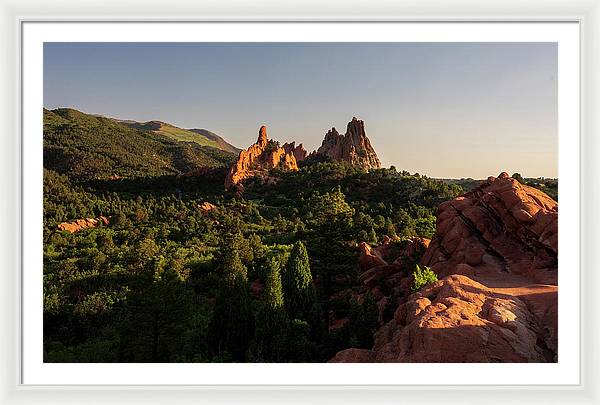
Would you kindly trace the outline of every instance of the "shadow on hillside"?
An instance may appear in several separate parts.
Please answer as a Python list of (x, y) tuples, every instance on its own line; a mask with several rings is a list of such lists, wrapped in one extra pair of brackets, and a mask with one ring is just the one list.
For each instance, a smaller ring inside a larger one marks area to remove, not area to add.
[(163, 176), (146, 177), (128, 178), (113, 180), (95, 180), (87, 182), (84, 185), (88, 191), (96, 194), (113, 193), (132, 195), (146, 194), (161, 195), (173, 195), (179, 198), (189, 194), (216, 195), (223, 194), (225, 190), (223, 186), (225, 177), (225, 169), (204, 175), (192, 176), (163, 175)]

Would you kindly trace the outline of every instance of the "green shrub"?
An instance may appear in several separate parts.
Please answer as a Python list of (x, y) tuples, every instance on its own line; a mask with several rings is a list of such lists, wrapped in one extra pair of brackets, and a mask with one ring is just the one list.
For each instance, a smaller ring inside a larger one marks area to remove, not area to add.
[(413, 273), (413, 280), (412, 291), (415, 292), (419, 290), (423, 287), (438, 280), (437, 276), (427, 265), (422, 268), (417, 264), (414, 272)]

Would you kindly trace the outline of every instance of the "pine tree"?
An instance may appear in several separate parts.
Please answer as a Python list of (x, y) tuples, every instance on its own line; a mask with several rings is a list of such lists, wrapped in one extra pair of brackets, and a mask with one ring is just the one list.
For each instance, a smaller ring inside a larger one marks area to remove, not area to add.
[(373, 295), (370, 292), (366, 294), (362, 303), (353, 302), (351, 306), (350, 317), (348, 324), (350, 329), (351, 339), (354, 341), (353, 346), (355, 345), (361, 348), (370, 348), (373, 344), (373, 335), (378, 326), (378, 321), (379, 311)]
[(240, 258), (238, 250), (233, 248), (227, 252), (227, 253), (224, 257), (224, 262), (223, 273), (225, 282), (229, 287), (233, 287), (238, 279), (239, 280), (247, 282), (247, 270)]
[(368, 234), (368, 238), (369, 242), (373, 244), (377, 244), (378, 240), (375, 230), (372, 228), (371, 228)]
[(288, 314), (292, 318), (306, 319), (307, 316), (315, 299), (315, 293), (310, 266), (308, 253), (304, 244), (302, 241), (298, 241), (294, 245), (289, 258), (284, 279), (284, 293), (287, 301), (285, 301)]
[(274, 258), (270, 258), (267, 262), (267, 272), (263, 294), (259, 310), (257, 314), (256, 341), (256, 347), (257, 355), (260, 360), (275, 361), (280, 361), (284, 359), (287, 345), (285, 341), (287, 328), (287, 318), (284, 305), (284, 299), (280, 269), (280, 262)]
[(256, 260), (260, 260), (264, 257), (265, 253), (265, 248), (260, 237), (256, 234), (252, 234), (248, 239), (248, 244), (253, 255), (253, 259)]
[(397, 236), (396, 229), (396, 228), (391, 219), (392, 218), (386, 217), (385, 224), (386, 234), (392, 238), (394, 238)]
[(246, 361), (246, 353), (253, 334), (253, 321), (247, 274), (247, 270), (241, 260), (238, 252), (233, 244), (227, 243), (224, 247), (225, 253), (223, 260), (223, 279), (216, 298), (215, 308), (209, 329), (210, 342), (217, 355), (226, 350), (235, 361)]
[(223, 240), (223, 249), (221, 250), (223, 263), (227, 260), (227, 256), (229, 252), (236, 251), (238, 259), (240, 260), (243, 265), (247, 264), (253, 260), (254, 260), (253, 251), (250, 245), (249, 240), (245, 239), (241, 232), (237, 231), (238, 232), (231, 233), (225, 236)]
[(280, 264), (276, 259), (272, 258), (268, 260), (268, 270), (265, 282), (264, 299), (265, 306), (274, 313), (280, 313), (284, 311), (284, 298), (280, 270)]

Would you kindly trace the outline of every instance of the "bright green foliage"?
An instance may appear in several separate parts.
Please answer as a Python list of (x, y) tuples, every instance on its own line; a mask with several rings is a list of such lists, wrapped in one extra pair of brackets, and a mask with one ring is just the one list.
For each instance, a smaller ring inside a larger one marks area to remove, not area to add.
[(109, 311), (113, 306), (122, 301), (125, 301), (127, 293), (129, 292), (129, 288), (125, 288), (120, 291), (112, 291), (108, 292), (104, 291), (95, 292), (86, 296), (78, 303), (74, 306), (74, 313), (80, 316), (85, 316), (96, 315), (100, 313)]
[(355, 211), (347, 202), (344, 193), (342, 193), (340, 188), (338, 185), (333, 191), (323, 194), (315, 194), (311, 197), (310, 204), (311, 210), (314, 215), (311, 222), (316, 226), (328, 225), (347, 222), (353, 216)]
[[(326, 329), (330, 307), (328, 297), (341, 287), (333, 281), (339, 274), (353, 282), (356, 263), (356, 243), (373, 230), (379, 238), (393, 227), (402, 233), (407, 222), (414, 233), (416, 218), (429, 216), (434, 208), (425, 196), (443, 192), (442, 186), (421, 176), (415, 185), (413, 177), (388, 177), (387, 172), (364, 173), (337, 163), (327, 163), (288, 174), (279, 184), (249, 188), (242, 199), (222, 192), (223, 178), (214, 180), (209, 177), (180, 181), (172, 177), (148, 177), (138, 180), (97, 183), (102, 191), (89, 192), (89, 186), (50, 170), (44, 171), (44, 241), (44, 318), (46, 359), (53, 361), (163, 361), (324, 361), (353, 342), (366, 346), (371, 328), (361, 309), (349, 307), (354, 333), (333, 334)], [(264, 295), (255, 298), (249, 297), (249, 281), (267, 281), (270, 256), (279, 263), (286, 311), (289, 307), (285, 276), (289, 267), (308, 268), (307, 276), (319, 275), (321, 281), (310, 306), (289, 309), (297, 314), (280, 323), (277, 344), (268, 343), (278, 351), (267, 352), (263, 337), (277, 328), (262, 320), (279, 318), (272, 312), (261, 312)], [(99, 215), (109, 216), (111, 225), (69, 234), (56, 231), (56, 225), (62, 221)], [(409, 189), (418, 209), (401, 199), (385, 200), (388, 181), (397, 181), (398, 190)], [(203, 201), (210, 201), (220, 208), (207, 215), (202, 214), (197, 207)], [(313, 211), (312, 202), (329, 212), (328, 220), (312, 221), (318, 213)], [(296, 248), (292, 259), (292, 241), (305, 240), (307, 257)], [(303, 182), (314, 184), (318, 193), (312, 193)], [(256, 336), (251, 327), (256, 319)], [(164, 284), (171, 274), (176, 278)], [(335, 183), (345, 184), (339, 190)]]
[(255, 249), (260, 254), (260, 246), (255, 238), (245, 238), (243, 234), (238, 230), (237, 231), (229, 234), (224, 237), (222, 242), (223, 246), (221, 250), (222, 258), (224, 264), (224, 268), (227, 270), (228, 266), (225, 262), (233, 259), (233, 256), (229, 253), (234, 251), (238, 259), (245, 265), (253, 261), (254, 259), (254, 253)]
[(308, 254), (306, 247), (302, 241), (297, 241), (294, 245), (289, 258), (284, 276), (284, 289), (286, 300), (287, 311), (291, 318), (302, 318), (307, 316), (315, 299), (315, 293)]
[(419, 290), (423, 287), (438, 280), (437, 276), (427, 265), (422, 268), (417, 264), (415, 269), (413, 273), (413, 278), (412, 291), (415, 292)]

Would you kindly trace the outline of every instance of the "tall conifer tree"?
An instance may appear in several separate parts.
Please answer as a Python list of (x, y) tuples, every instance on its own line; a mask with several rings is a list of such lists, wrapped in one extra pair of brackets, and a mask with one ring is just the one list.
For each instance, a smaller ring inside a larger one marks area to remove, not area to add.
[(262, 295), (262, 299), (257, 316), (257, 325), (256, 329), (257, 347), (260, 356), (263, 360), (272, 361), (283, 361), (286, 350), (286, 346), (285, 342), (287, 327), (287, 318), (284, 305), (284, 297), (280, 272), (280, 262), (274, 258), (270, 258), (267, 262), (267, 271), (264, 290)]
[(213, 316), (210, 326), (211, 343), (216, 352), (219, 353), (225, 350), (237, 361), (246, 361), (246, 353), (253, 334), (253, 320), (247, 275), (247, 270), (240, 258), (237, 246), (233, 243), (237, 238), (227, 238), (223, 260), (223, 279), (217, 295)]
[(293, 318), (305, 319), (308, 314), (315, 299), (315, 293), (308, 254), (305, 246), (302, 241), (297, 241), (293, 247), (288, 262), (283, 284), (286, 301), (286, 306), (289, 316)]

